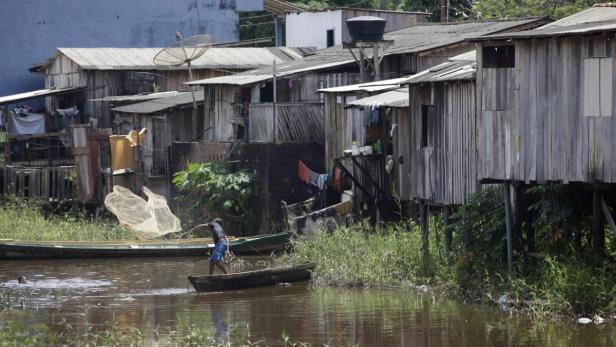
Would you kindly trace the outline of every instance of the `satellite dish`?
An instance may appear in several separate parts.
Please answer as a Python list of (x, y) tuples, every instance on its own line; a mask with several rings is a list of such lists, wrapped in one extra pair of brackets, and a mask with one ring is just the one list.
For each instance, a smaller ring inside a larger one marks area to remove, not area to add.
[(176, 36), (177, 41), (168, 47), (161, 50), (157, 53), (153, 59), (154, 64), (162, 66), (178, 66), (186, 64), (190, 67), (190, 63), (204, 54), (212, 45), (214, 41), (210, 35), (197, 35), (184, 39), (183, 39), (181, 34), (177, 31)]
[[(208, 35), (197, 35), (184, 39), (180, 32), (176, 32), (176, 42), (158, 52), (153, 59), (153, 63), (160, 66), (180, 66), (187, 63), (188, 73), (188, 81), (191, 82), (193, 80), (191, 62), (200, 57), (211, 47), (214, 41), (212, 37)], [(192, 118), (193, 128), (193, 141), (197, 139), (197, 108), (194, 89), (190, 87), (193, 103)]]

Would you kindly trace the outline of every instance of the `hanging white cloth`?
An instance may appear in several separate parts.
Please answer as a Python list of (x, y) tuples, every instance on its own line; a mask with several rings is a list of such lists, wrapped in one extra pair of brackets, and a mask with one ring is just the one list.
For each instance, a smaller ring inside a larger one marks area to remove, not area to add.
[(25, 135), (37, 134), (41, 134), (45, 133), (45, 114), (29, 113), (21, 113), (26, 116), (20, 116), (12, 115), (11, 120), (10, 127), (10, 131), (12, 134)]

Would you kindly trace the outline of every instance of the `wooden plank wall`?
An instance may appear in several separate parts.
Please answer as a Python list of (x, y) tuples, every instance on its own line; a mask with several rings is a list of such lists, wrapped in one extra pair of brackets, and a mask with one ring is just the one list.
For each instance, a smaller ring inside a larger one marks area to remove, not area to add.
[(365, 143), (366, 133), (364, 125), (364, 111), (356, 108), (345, 109), (346, 104), (357, 97), (353, 95), (342, 93), (329, 93), (325, 95), (325, 141), (326, 167), (329, 172), (333, 167), (333, 159), (343, 156), (345, 149), (350, 149), (354, 140), (361, 146)]
[(6, 166), (0, 173), (3, 177), (3, 193), (9, 195), (16, 195), (22, 197), (40, 197), (45, 199), (64, 200), (74, 198), (75, 188), (75, 168), (72, 166), (50, 167), (26, 167)]
[[(452, 82), (410, 86), (409, 90), (411, 103), (409, 122), (400, 121), (397, 137), (404, 140), (398, 143), (403, 147), (397, 150), (404, 156), (405, 165), (399, 166), (402, 191), (398, 192), (403, 200), (421, 199), (439, 205), (455, 205), (465, 203), (470, 193), (474, 192), (478, 189), (476, 176), (475, 109), (475, 82)], [(430, 105), (434, 107), (428, 115), (428, 147), (421, 147), (422, 126), (422, 105)]]
[(236, 124), (238, 120), (234, 119), (234, 111), (233, 104), (237, 87), (231, 86), (206, 86), (204, 90), (205, 95), (204, 104), (204, 128), (212, 127), (204, 135), (203, 139), (207, 142), (234, 142), (236, 133)]
[(411, 194), (411, 179), (410, 175), (411, 171), (411, 150), (412, 146), (410, 140), (411, 131), (412, 127), (410, 114), (410, 110), (407, 106), (406, 108), (395, 108), (393, 111), (393, 124), (397, 124), (396, 131), (393, 137), (394, 163), (395, 188), (394, 195), (403, 200), (410, 200)]
[(249, 109), (249, 130), (250, 142), (262, 143), (273, 142), (274, 135), (273, 106), (271, 103), (263, 103), (259, 104), (250, 104)]
[(304, 142), (311, 142), (323, 144), (324, 140), (324, 107), (322, 103), (303, 103), (299, 104), (278, 104), (276, 113), (278, 133), (277, 140), (278, 143)]
[(359, 73), (308, 73), (308, 74), (287, 78), (292, 82), (288, 82), (290, 91), (290, 102), (323, 102), (324, 98), (322, 94), (317, 92), (317, 89), (334, 87), (352, 84), (359, 83)]
[[(516, 67), (511, 69), (489, 69), (481, 67), (481, 54), (478, 54), (478, 84), (477, 97), (481, 109), (478, 116), (479, 156), (481, 160), (479, 178), (495, 180), (579, 182), (602, 181), (612, 183), (616, 182), (616, 162), (613, 157), (616, 150), (616, 129), (613, 106), (611, 117), (587, 117), (583, 115), (584, 93), (582, 89), (584, 78), (584, 59), (591, 57), (614, 57), (616, 47), (607, 36), (590, 36), (516, 41)], [(611, 92), (613, 105), (616, 94)], [(612, 86), (615, 77), (612, 71)]]
[(249, 110), (249, 127), (250, 141), (264, 143), (276, 141), (278, 143), (311, 142), (323, 144), (324, 139), (324, 123), (323, 104), (319, 103), (280, 103), (276, 105), (276, 125), (278, 132), (276, 139), (274, 139), (274, 115), (272, 103), (263, 103), (259, 104), (251, 104)]

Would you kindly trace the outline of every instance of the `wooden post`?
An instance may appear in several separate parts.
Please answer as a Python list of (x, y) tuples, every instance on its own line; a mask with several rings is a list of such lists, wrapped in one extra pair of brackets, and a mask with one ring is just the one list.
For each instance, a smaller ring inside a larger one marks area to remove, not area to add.
[(5, 105), (4, 110), (5, 122), (6, 134), (5, 153), (4, 164), (5, 166), (9, 164), (10, 164), (10, 149), (11, 145), (10, 136), (10, 125), (12, 120), (11, 117), (9, 110), (8, 105)]
[(425, 260), (429, 255), (429, 237), (428, 239), (429, 233), (429, 212), (427, 203), (424, 201), (420, 201), (420, 221), (422, 233), (422, 253)]
[(616, 236), (616, 223), (613, 218), (609, 210), (609, 208), (607, 204), (603, 198), (601, 198), (601, 205), (603, 213), (613, 234), (615, 238)]
[(282, 21), (280, 17), (276, 15), (274, 18), (275, 43), (275, 47), (278, 47), (283, 46), (282, 39), (282, 34), (283, 30)]
[(359, 50), (359, 54), (360, 72), (360, 83), (362, 83), (366, 82), (365, 77), (365, 69), (364, 56), (364, 52), (362, 48), (360, 46)]
[(277, 114), (276, 110), (277, 104), (277, 78), (276, 73), (277, 75), (276, 66), (276, 62), (274, 59), (273, 66), (273, 105), (272, 109), (273, 113), (273, 142), (277, 144), (277, 135), (278, 131), (277, 126)]
[(592, 236), (592, 247), (593, 253), (597, 258), (601, 258), (604, 254), (605, 240), (605, 234), (601, 211), (601, 202), (602, 198), (599, 186), (596, 182), (593, 186), (593, 213)]
[(448, 22), (448, 0), (440, 0), (440, 21), (443, 22)]
[(443, 218), (445, 233), (445, 253), (449, 264), (451, 264), (452, 260), (452, 227), (450, 221), (450, 217), (451, 207), (445, 205), (443, 213)]
[(506, 231), (507, 253), (507, 257), (508, 269), (509, 273), (512, 273), (513, 269), (512, 243), (512, 232), (511, 209), (510, 188), (511, 186), (509, 182), (504, 184), (503, 192), (504, 191), (505, 212), (506, 224)]
[(380, 70), (379, 65), (379, 48), (378, 43), (373, 43), (373, 59), (374, 81), (376, 81), (380, 80), (379, 76)]

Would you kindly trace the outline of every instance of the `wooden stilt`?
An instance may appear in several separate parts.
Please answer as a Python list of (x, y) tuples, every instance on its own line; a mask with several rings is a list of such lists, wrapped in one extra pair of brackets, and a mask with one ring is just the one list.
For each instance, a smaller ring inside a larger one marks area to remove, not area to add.
[(445, 253), (449, 264), (451, 264), (452, 260), (452, 227), (450, 223), (450, 219), (451, 207), (445, 205), (443, 213), (443, 217), (445, 233)]
[(429, 215), (428, 206), (425, 201), (422, 201), (420, 207), (420, 214), (422, 234), (422, 253), (424, 258), (427, 258), (429, 255), (429, 241), (428, 237), (429, 229)]
[(616, 223), (613, 218), (609, 210), (609, 208), (606, 202), (602, 196), (601, 201), (601, 205), (603, 213), (613, 234), (615, 238), (616, 236)]
[(511, 273), (513, 272), (512, 237), (512, 222), (511, 218), (512, 214), (511, 207), (510, 188), (511, 186), (508, 181), (504, 186), (503, 190), (504, 192), (505, 214), (506, 222), (505, 220), (506, 228), (507, 255), (508, 272)]
[(605, 234), (601, 211), (601, 193), (598, 184), (595, 183), (593, 187), (593, 215), (592, 238), (592, 247), (593, 253), (597, 258), (601, 258), (604, 254), (605, 240)]

